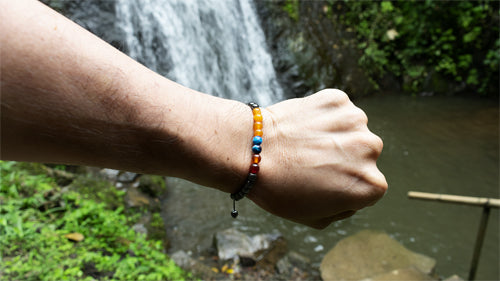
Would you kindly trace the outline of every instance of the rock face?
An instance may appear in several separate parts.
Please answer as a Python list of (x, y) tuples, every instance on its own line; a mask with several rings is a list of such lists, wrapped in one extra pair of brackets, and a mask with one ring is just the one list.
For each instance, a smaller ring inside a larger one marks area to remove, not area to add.
[(280, 234), (261, 234), (251, 237), (233, 228), (219, 232), (214, 235), (214, 243), (218, 253), (219, 260), (238, 260), (242, 266), (252, 266), (257, 265), (263, 267), (274, 267), (278, 261), (280, 259), (284, 256), (287, 250), (286, 242)]
[[(357, 46), (352, 28), (347, 28), (338, 24), (337, 13), (333, 13), (331, 19), (325, 12), (325, 1), (297, 1), (299, 15), (296, 21), (291, 18), (284, 8), (285, 1), (254, 1), (261, 23), (279, 80), (286, 93), (291, 93), (291, 97), (301, 97), (325, 88), (338, 88), (345, 91), (352, 97), (360, 97), (372, 93), (375, 89), (365, 72), (357, 65), (362, 52), (352, 46)], [(392, 83), (392, 88), (397, 83)]]
[[(378, 280), (391, 276), (398, 280), (431, 280), (428, 275), (433, 272), (436, 262), (434, 259), (411, 251), (406, 248), (383, 232), (368, 230), (364, 230), (354, 235), (341, 240), (335, 247), (326, 254), (320, 266), (321, 276), (325, 281), (332, 280)], [(405, 279), (407, 272), (410, 279)], [(418, 274), (423, 277), (416, 279)]]

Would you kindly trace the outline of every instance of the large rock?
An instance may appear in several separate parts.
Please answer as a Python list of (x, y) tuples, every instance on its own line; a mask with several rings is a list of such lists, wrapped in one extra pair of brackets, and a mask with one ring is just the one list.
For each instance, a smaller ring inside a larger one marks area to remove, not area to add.
[(409, 267), (409, 268), (393, 270), (393, 271), (379, 275), (373, 278), (368, 278), (362, 281), (394, 281), (409, 280), (432, 281), (436, 281), (440, 279), (434, 278), (428, 275), (423, 273), (419, 270), (414, 267)]
[(233, 228), (219, 232), (214, 235), (214, 243), (218, 253), (219, 260), (237, 260), (244, 266), (249, 266), (258, 265), (262, 267), (274, 267), (279, 259), (281, 259), (285, 254), (287, 250), (286, 240), (279, 234), (261, 234), (251, 237)]
[[(396, 270), (401, 270), (413, 267), (420, 272), (426, 275), (432, 274), (436, 263), (434, 259), (411, 251), (406, 248), (383, 232), (368, 230), (364, 230), (354, 235), (341, 240), (334, 248), (329, 251), (323, 259), (320, 267), (321, 275), (324, 280), (361, 280), (371, 278), (385, 274), (389, 275)], [(403, 276), (398, 276), (399, 280), (405, 280)], [(429, 280), (427, 279), (416, 279), (419, 280)]]

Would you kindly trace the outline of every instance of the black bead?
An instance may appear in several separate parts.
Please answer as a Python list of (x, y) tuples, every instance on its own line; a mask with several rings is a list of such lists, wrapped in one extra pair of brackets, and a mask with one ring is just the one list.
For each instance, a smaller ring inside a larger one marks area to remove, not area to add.
[(260, 106), (258, 104), (251, 102), (247, 104), (249, 105), (247, 106), (250, 106), (253, 110), (253, 108), (257, 108)]
[(247, 177), (247, 180), (251, 182), (255, 182), (256, 181), (258, 176), (256, 175), (258, 174), (250, 173), (249, 173)]
[(238, 215), (238, 211), (234, 210), (231, 212), (231, 216), (234, 218), (236, 218)]

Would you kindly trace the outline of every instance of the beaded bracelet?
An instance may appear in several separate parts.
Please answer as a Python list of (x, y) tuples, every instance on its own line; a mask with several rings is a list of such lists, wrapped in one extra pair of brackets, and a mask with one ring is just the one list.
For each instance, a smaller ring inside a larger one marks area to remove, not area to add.
[(261, 143), (262, 145), (263, 127), (263, 118), (258, 104), (254, 103), (248, 103), (248, 106), (252, 109), (253, 119), (254, 120), (253, 127), (254, 135), (252, 141), (253, 144), (252, 149), (253, 154), (250, 167), (249, 172), (245, 181), (240, 190), (236, 192), (231, 194), (231, 199), (233, 199), (233, 209), (230, 215), (234, 218), (238, 217), (238, 212), (235, 207), (235, 202), (240, 200), (244, 198), (250, 191), (253, 186), (257, 180), (257, 174), (259, 170), (259, 164), (261, 160), (260, 154), (262, 150)]

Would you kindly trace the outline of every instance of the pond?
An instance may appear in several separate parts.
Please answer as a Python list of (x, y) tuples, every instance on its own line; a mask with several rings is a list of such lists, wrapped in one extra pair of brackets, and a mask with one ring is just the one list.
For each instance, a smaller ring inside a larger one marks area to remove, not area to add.
[[(497, 102), (470, 98), (426, 97), (395, 96), (363, 98), (354, 102), (369, 115), (369, 128), (383, 138), (385, 147), (378, 164), (387, 177), (389, 189), (385, 197), (374, 206), (361, 211), (351, 218), (334, 223), (326, 229), (319, 231), (281, 219), (265, 212), (248, 200), (242, 200), (238, 207), (241, 214), (236, 221), (230, 217), (231, 201), (227, 194), (177, 179), (168, 179), (169, 193), (163, 204), (163, 214), (166, 221), (172, 252), (182, 249), (192, 251), (194, 256), (200, 254), (210, 246), (214, 232), (231, 227), (235, 227), (249, 234), (266, 233), (278, 231), (286, 237), (290, 249), (309, 257), (318, 266), (322, 258), (340, 239), (366, 229), (383, 230), (410, 249), (435, 258), (437, 262), (437, 274), (446, 277), (456, 273), (463, 278), (467, 277), (482, 208), (435, 202), (408, 200), (407, 191), (418, 191), (482, 197), (499, 198), (499, 129), (498, 125), (499, 112)], [(499, 278), (499, 211), (493, 208), (491, 214), (477, 274), (477, 280), (493, 280)]]

